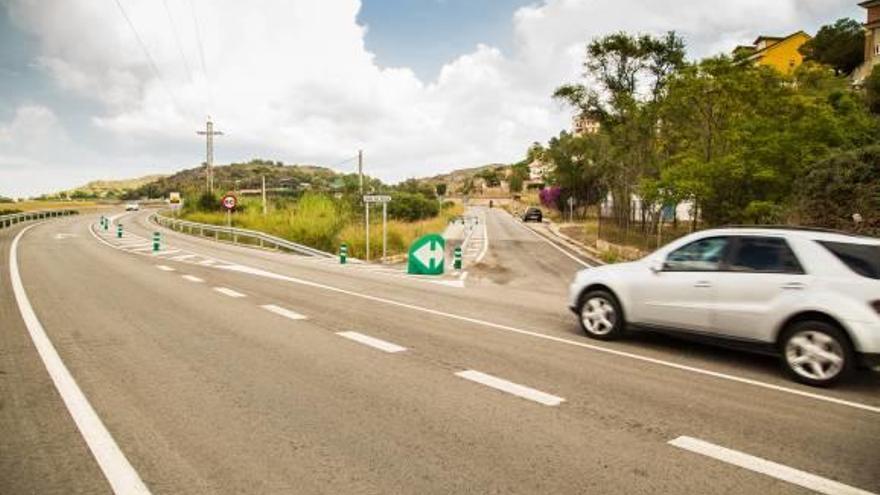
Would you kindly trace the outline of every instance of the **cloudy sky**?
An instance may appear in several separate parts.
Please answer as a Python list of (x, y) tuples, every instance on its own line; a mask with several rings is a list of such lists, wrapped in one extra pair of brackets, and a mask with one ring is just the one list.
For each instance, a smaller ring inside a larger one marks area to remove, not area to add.
[(569, 125), (571, 111), (550, 99), (554, 86), (577, 79), (586, 40), (612, 31), (659, 33), (675, 29), (687, 39), (691, 58), (728, 50), (761, 34), (784, 35), (802, 28), (810, 32), (840, 17), (864, 17), (855, 0), (532, 0), (0, 0), (0, 195), (25, 196), (67, 188), (95, 179), (125, 178), (195, 166), (204, 160), (204, 140), (194, 133), (210, 115), (225, 135), (216, 140), (215, 163), (262, 157), (292, 163), (318, 163), (350, 171), (352, 164), (343, 162), (364, 148), (367, 172), (389, 182), (484, 163), (518, 160), (532, 141), (544, 141)]

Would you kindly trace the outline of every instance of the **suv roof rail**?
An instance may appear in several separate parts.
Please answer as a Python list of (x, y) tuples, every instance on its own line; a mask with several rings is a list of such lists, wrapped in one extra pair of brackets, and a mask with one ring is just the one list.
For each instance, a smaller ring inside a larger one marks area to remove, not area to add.
[(766, 229), (803, 231), (812, 232), (830, 233), (853, 236), (860, 236), (860, 234), (833, 229), (819, 227), (788, 225), (776, 225), (758, 224), (754, 225), (739, 224), (725, 225), (718, 228), (733, 228), (756, 229)]

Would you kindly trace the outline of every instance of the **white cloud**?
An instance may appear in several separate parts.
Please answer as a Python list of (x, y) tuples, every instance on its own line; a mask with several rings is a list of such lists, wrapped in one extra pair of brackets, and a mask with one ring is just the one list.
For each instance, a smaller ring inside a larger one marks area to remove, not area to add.
[[(365, 148), (368, 171), (388, 180), (423, 175), (461, 166), (518, 159), (533, 140), (544, 140), (568, 125), (570, 112), (549, 98), (554, 86), (577, 79), (585, 42), (600, 34), (621, 30), (659, 33), (674, 29), (685, 35), (697, 56), (728, 49), (761, 33), (785, 33), (829, 21), (854, 9), (849, 0), (751, 0), (658, 2), (653, 0), (551, 0), (518, 10), (512, 17), (515, 39), (512, 54), (484, 44), (443, 66), (437, 81), (421, 82), (409, 68), (379, 68), (364, 44), (365, 27), (356, 24), (359, 0), (267, 0), (256, 2), (193, 0), (203, 41), (206, 72), (203, 68), (190, 1), (168, 2), (185, 51), (182, 59), (161, 1), (121, 0), (162, 75), (157, 77), (121, 13), (108, 0), (6, 0), (12, 20), (40, 41), (39, 64), (64, 92), (98, 101), (103, 111), (91, 119), (95, 131), (112, 144), (91, 154), (71, 145), (74, 162), (90, 163), (95, 174), (104, 173), (111, 162), (139, 170), (159, 162), (169, 169), (199, 162), (202, 146), (194, 132), (209, 112), (227, 135), (217, 140), (218, 162), (257, 156), (303, 162), (333, 163)], [(9, 145), (0, 140), (0, 156), (10, 154)], [(0, 162), (0, 185), (7, 169)]]

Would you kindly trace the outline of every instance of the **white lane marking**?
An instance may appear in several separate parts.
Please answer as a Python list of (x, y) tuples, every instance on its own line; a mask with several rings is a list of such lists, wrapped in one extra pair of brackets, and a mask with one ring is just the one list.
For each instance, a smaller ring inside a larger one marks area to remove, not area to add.
[(829, 495), (874, 495), (867, 491), (767, 460), (738, 451), (719, 446), (699, 439), (687, 436), (681, 436), (668, 442), (671, 445), (746, 469), (803, 487), (818, 493)]
[(474, 370), (468, 370), (455, 373), (456, 376), (502, 391), (536, 402), (549, 406), (556, 406), (565, 401), (565, 399), (522, 385)]
[(206, 259), (198, 263), (199, 265), (210, 266), (216, 263), (216, 260), (210, 259)]
[(136, 252), (146, 252), (153, 251), (153, 249), (151, 246), (149, 246), (145, 247), (136, 249), (132, 249), (131, 251)]
[(162, 271), (171, 272), (176, 270), (172, 267), (165, 265), (156, 265), (156, 269), (157, 268)]
[(488, 252), (489, 243), (489, 239), (486, 218), (484, 217), (482, 222), (483, 226), (482, 248), (478, 256), (474, 259), (474, 264), (480, 263)]
[(219, 268), (292, 283), (398, 307), (517, 334), (577, 347), (688, 372), (802, 397), (880, 414), (880, 407), (870, 405), (751, 379), (743, 377), (663, 360), (629, 352), (522, 329), (506, 325), (438, 310), (328, 285), (303, 279), (296, 278), (256, 268), (240, 265), (219, 266)]
[(185, 254), (187, 255), (182, 255), (171, 258), (172, 260), (177, 261), (182, 261), (197, 257), (197, 255), (193, 254)]
[(191, 282), (197, 283), (201, 283), (205, 281), (204, 280), (198, 277), (191, 275), (182, 275), (182, 278)]
[(337, 335), (389, 353), (395, 353), (405, 351), (407, 348), (389, 342), (356, 332), (350, 331), (345, 332), (338, 332)]
[(271, 312), (290, 319), (295, 320), (303, 320), (308, 318), (303, 315), (279, 306), (270, 304), (260, 306), (263, 307), (262, 308)]
[(13, 291), (18, 307), (31, 338), (54, 384), (74, 421), (114, 492), (118, 494), (146, 494), (150, 493), (138, 474), (123, 453), (85, 396), (64, 364), (36, 315), (26, 293), (19, 273), (17, 253), (19, 241), (28, 230), (39, 224), (34, 224), (22, 229), (13, 240), (10, 250), (9, 270)]
[(518, 225), (554, 248), (563, 254), (581, 265), (585, 267), (593, 266), (583, 261), (559, 246), (543, 235), (539, 233), (535, 230), (527, 226), (523, 223), (514, 220), (514, 223)]
[(180, 249), (174, 249), (170, 250), (160, 250), (159, 252), (155, 253), (157, 256), (165, 256), (173, 254), (175, 254), (181, 251)]
[(247, 296), (242, 293), (235, 291), (235, 290), (223, 287), (214, 287), (213, 290), (217, 292), (233, 298), (243, 298)]

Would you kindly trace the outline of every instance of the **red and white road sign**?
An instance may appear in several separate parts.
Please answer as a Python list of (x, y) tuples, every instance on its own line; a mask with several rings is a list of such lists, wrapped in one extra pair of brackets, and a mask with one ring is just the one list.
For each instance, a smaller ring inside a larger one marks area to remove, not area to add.
[(237, 198), (231, 194), (226, 194), (222, 199), (222, 204), (227, 210), (231, 210), (235, 208), (237, 204)]

